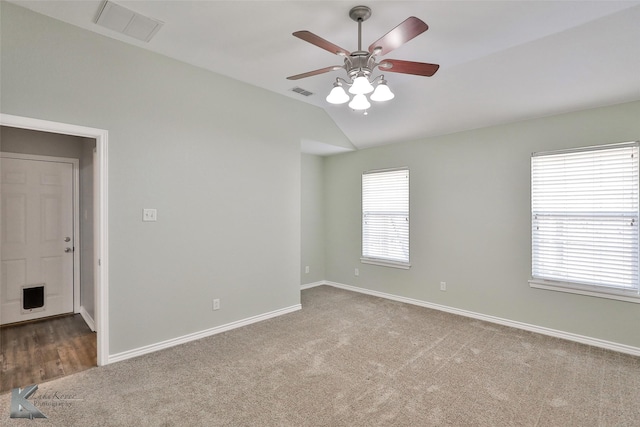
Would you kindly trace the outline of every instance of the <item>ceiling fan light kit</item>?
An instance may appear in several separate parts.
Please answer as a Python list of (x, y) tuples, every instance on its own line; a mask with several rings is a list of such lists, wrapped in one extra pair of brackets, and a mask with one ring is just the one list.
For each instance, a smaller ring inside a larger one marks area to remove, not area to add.
[(364, 72), (360, 72), (356, 78), (352, 80), (354, 81), (349, 89), (349, 93), (354, 95), (371, 93), (374, 89), (374, 88), (365, 75)]
[(386, 79), (381, 79), (372, 95), (370, 97), (371, 100), (378, 102), (382, 102), (390, 100), (394, 98), (395, 96), (387, 85)]
[(356, 94), (348, 105), (354, 110), (366, 110), (372, 106), (364, 94)]
[(326, 101), (332, 104), (342, 104), (348, 102), (350, 99), (349, 95), (347, 94), (339, 81), (336, 81), (333, 88), (329, 94), (326, 98)]
[[(421, 76), (432, 76), (438, 69), (440, 65), (417, 62), (387, 59), (376, 62), (376, 57), (384, 55), (402, 45), (428, 29), (427, 24), (415, 17), (408, 18), (375, 42), (371, 44), (367, 50), (362, 50), (361, 40), (362, 30), (362, 22), (366, 21), (371, 15), (371, 9), (366, 6), (356, 6), (351, 9), (349, 13), (350, 18), (358, 23), (358, 51), (350, 52), (308, 31), (298, 31), (293, 33), (294, 36), (344, 58), (344, 64), (340, 66), (332, 66), (288, 77), (289, 80), (295, 80), (342, 69), (347, 72), (348, 80), (338, 77), (333, 85), (333, 88), (325, 100), (332, 104), (343, 104), (349, 102), (348, 106), (354, 110), (367, 112), (371, 105), (369, 101), (382, 102), (390, 100), (395, 96), (388, 86), (383, 74), (372, 78), (373, 71), (377, 68), (390, 72), (416, 75)], [(353, 95), (351, 99), (344, 87), (348, 87), (348, 92)], [(368, 100), (366, 95), (371, 93)]]

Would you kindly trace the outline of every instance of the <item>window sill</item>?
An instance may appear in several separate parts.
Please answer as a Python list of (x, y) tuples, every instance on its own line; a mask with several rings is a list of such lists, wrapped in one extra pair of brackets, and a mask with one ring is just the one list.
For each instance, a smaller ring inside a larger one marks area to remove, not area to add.
[(361, 263), (376, 265), (380, 266), (396, 268), (401, 269), (410, 269), (411, 265), (410, 263), (398, 262), (391, 261), (387, 260), (367, 258), (361, 258)]
[(635, 303), (640, 303), (640, 296), (637, 292), (612, 289), (604, 289), (600, 287), (576, 284), (564, 282), (560, 282), (538, 279), (532, 279), (528, 281), (531, 288), (541, 289), (571, 293), (596, 297), (618, 300)]

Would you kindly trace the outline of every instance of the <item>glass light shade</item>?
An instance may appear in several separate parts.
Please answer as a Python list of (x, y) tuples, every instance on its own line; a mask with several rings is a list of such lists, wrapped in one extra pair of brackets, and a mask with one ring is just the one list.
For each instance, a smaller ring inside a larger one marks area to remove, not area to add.
[(365, 95), (361, 94), (357, 94), (349, 104), (348, 103), (349, 107), (355, 110), (365, 110), (371, 107), (370, 103), (367, 99)]
[(391, 91), (386, 83), (382, 82), (377, 85), (375, 90), (371, 96), (370, 95), (371, 100), (379, 102), (386, 101), (393, 99), (395, 95)]
[(326, 98), (326, 101), (332, 104), (342, 104), (348, 102), (350, 98), (345, 91), (342, 86), (337, 85), (333, 87), (330, 93)]
[(366, 77), (362, 75), (356, 77), (352, 85), (349, 89), (349, 92), (355, 95), (362, 94), (366, 94), (372, 92), (374, 88)]

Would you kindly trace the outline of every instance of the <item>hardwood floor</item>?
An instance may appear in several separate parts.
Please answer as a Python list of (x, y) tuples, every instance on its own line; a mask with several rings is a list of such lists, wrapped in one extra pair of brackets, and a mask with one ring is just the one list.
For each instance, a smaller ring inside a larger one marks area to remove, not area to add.
[(0, 393), (4, 393), (16, 387), (23, 387), (78, 372), (96, 366), (96, 335), (85, 323), (80, 314), (75, 314), (21, 324), (0, 327)]

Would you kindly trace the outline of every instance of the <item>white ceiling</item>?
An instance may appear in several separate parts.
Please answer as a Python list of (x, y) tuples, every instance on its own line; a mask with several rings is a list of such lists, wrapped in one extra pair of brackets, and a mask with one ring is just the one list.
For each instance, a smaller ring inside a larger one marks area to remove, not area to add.
[[(148, 44), (116, 33), (94, 23), (103, 1), (36, 1), (12, 0), (18, 5), (98, 33), (198, 66), (324, 109), (357, 148), (393, 143), (640, 99), (640, 1), (293, 1), (115, 1), (121, 5), (165, 23)], [(287, 76), (342, 63), (341, 58), (292, 36), (293, 31), (307, 30), (350, 51), (357, 50), (357, 24), (348, 17), (349, 8), (365, 3), (373, 9), (372, 17), (363, 24), (363, 47), (367, 46), (410, 16), (416, 16), (429, 24), (429, 30), (383, 57), (440, 64), (440, 70), (432, 77), (422, 77), (386, 72), (385, 76), (397, 98), (384, 104), (374, 104), (367, 116), (351, 111), (346, 105), (334, 106), (324, 100), (337, 76), (346, 77), (344, 69), (296, 81), (285, 80)], [(315, 143), (307, 145), (307, 152), (331, 153), (333, 148)], [(306, 98), (290, 90), (297, 85), (315, 94)]]

